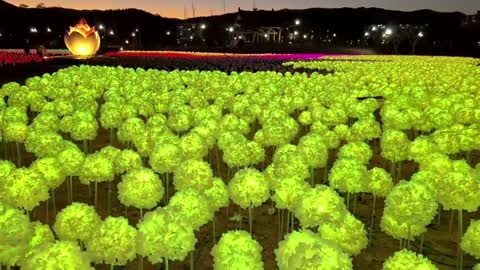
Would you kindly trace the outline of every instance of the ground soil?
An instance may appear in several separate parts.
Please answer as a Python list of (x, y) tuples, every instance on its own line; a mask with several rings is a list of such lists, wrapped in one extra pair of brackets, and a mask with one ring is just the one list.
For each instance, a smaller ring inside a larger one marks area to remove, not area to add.
[[(441, 270), (456, 269), (456, 259), (459, 236), (456, 212), (454, 217), (451, 233), (449, 231), (451, 216), (451, 211), (441, 211), (440, 223), (436, 218), (424, 236), (423, 254), (433, 261)], [(381, 231), (379, 224), (383, 209), (383, 199), (379, 198), (377, 202), (372, 245), (353, 258), (354, 269), (365, 270), (372, 270), (381, 269), (383, 261), (399, 249), (399, 242)], [(278, 211), (272, 214), (270, 210), (272, 203), (269, 201), (254, 209), (253, 237), (263, 246), (263, 261), (266, 270), (277, 269), (275, 259), (274, 250), (278, 247), (279, 235)], [(229, 207), (219, 210), (215, 216), (217, 239), (226, 231), (241, 229), (248, 230), (248, 213), (231, 203)], [(210, 254), (213, 244), (212, 221), (202, 227), (196, 234), (198, 240), (194, 254), (194, 260), (195, 268), (199, 270), (208, 269), (213, 269), (213, 260)], [(366, 228), (369, 227), (372, 204), (372, 196), (368, 194), (357, 195), (356, 208), (353, 214), (365, 224)], [(53, 198), (47, 202), (43, 202), (31, 212), (31, 218), (53, 226), (55, 216)], [(74, 201), (94, 204), (93, 185), (89, 196), (89, 187), (80, 183), (77, 178), (73, 180)], [(98, 188), (98, 202), (97, 211), (104, 218), (109, 215), (107, 208), (108, 183), (99, 183)], [(121, 180), (119, 176), (111, 186), (111, 216), (125, 216), (125, 208), (117, 198), (116, 185)], [(58, 212), (68, 204), (67, 181), (55, 191), (55, 211)], [(379, 153), (379, 142), (370, 142), (374, 150), (374, 155), (369, 165), (370, 168), (375, 166), (390, 169), (390, 163), (382, 158)], [(98, 138), (93, 142), (91, 151), (96, 151), (109, 144), (109, 132), (100, 128)], [(403, 162), (399, 179), (408, 179), (418, 169), (418, 165), (412, 162)], [(24, 81), (26, 72), (17, 71), (13, 77), (0, 72), (0, 84), (8, 80)], [(227, 181), (227, 166), (222, 162), (218, 168), (216, 162), (210, 162), (216, 175)], [(138, 209), (130, 207), (126, 216), (133, 227), (138, 223), (140, 214)], [(479, 212), (463, 214), (463, 232), (468, 227), (470, 220), (480, 218)], [(190, 269), (190, 261), (188, 257), (184, 262), (170, 262), (170, 269)], [(16, 162), (14, 145), (10, 144), (5, 146), (2, 156), (6, 153), (9, 159)], [(22, 145), (22, 165), (27, 166), (34, 160), (34, 156), (24, 151)], [(324, 182), (324, 169), (317, 169), (315, 173), (315, 183), (319, 184)], [(464, 269), (472, 269), (475, 262), (471, 256), (464, 255)], [(123, 267), (117, 267), (114, 269), (138, 269), (138, 259)], [(146, 258), (144, 260), (144, 269), (163, 269), (162, 265), (151, 266)], [(471, 154), (473, 167), (480, 159), (480, 152), (476, 151)], [(412, 251), (419, 251), (420, 238), (412, 244)], [(230, 220), (235, 214), (241, 212), (242, 218), (241, 222)], [(329, 168), (335, 159), (335, 151), (330, 151)], [(268, 149), (267, 165), (271, 161), (272, 149)], [(94, 269), (109, 269), (108, 265), (96, 265)], [(215, 161), (215, 151), (208, 156)], [(114, 146), (121, 148), (125, 147), (114, 142)], [(458, 155), (451, 158), (458, 159), (465, 157)], [(295, 229), (299, 228), (298, 221), (295, 221)], [(56, 69), (47, 64), (44, 68)], [(171, 190), (170, 198), (175, 190)], [(262, 168), (262, 164), (257, 167)]]

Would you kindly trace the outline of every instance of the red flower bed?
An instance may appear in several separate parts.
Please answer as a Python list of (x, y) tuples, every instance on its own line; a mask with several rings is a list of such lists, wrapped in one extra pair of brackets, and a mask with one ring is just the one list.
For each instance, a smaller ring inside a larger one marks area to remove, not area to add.
[(34, 62), (41, 62), (47, 60), (42, 57), (37, 55), (29, 55), (13, 53), (4, 53), (0, 52), (0, 66), (8, 65), (12, 65), (23, 64)]

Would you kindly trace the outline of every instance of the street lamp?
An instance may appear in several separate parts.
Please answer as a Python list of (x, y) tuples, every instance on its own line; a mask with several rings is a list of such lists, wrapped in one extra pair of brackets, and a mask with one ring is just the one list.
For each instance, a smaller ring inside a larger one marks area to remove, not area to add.
[(377, 27), (375, 26), (373, 26), (372, 29), (372, 31), (377, 31)]
[(132, 32), (131, 36), (134, 37), (136, 36), (136, 33), (134, 32)]
[(425, 37), (424, 36), (423, 32), (419, 32), (418, 35), (419, 38)]
[(114, 35), (114, 31), (112, 30), (110, 30), (109, 33), (109, 35), (113, 36)]
[(129, 44), (129, 40), (125, 40), (125, 44)]
[(205, 24), (201, 24), (200, 28), (203, 30), (204, 29), (206, 29), (206, 25)]
[(30, 30), (31, 33), (38, 33), (38, 31), (36, 27), (31, 27)]
[(369, 32), (365, 32), (364, 35), (366, 37), (367, 37), (371, 34)]
[(306, 33), (305, 35), (304, 33), (303, 38), (306, 39), (307, 37)]
[(103, 30), (104, 28), (104, 26), (105, 25), (101, 24), (98, 26), (99, 30)]
[(137, 28), (136, 27), (135, 32), (139, 32), (139, 29)]
[(388, 36), (393, 34), (393, 30), (391, 28), (387, 28), (385, 32), (385, 35)]
[(267, 38), (268, 38), (268, 34), (264, 34), (264, 37)]
[(300, 25), (301, 23), (300, 19), (296, 19), (294, 23), (295, 23), (296, 26)]
[(298, 31), (294, 31), (294, 35), (297, 36), (299, 35), (299, 32)]
[(168, 36), (172, 33), (169, 31), (167, 31), (166, 34)]
[(47, 27), (46, 30), (48, 33), (51, 33), (52, 31), (50, 27)]
[(229, 32), (233, 32), (234, 30), (234, 28), (233, 27), (229, 27), (228, 30)]

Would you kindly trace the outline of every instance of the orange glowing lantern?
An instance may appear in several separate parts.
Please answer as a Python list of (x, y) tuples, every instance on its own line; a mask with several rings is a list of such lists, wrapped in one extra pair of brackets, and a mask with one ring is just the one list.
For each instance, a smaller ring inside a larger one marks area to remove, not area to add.
[(68, 49), (73, 55), (77, 56), (86, 57), (95, 55), (98, 50), (100, 46), (100, 37), (98, 33), (95, 29), (95, 27), (91, 27), (86, 23), (85, 19), (82, 18), (76, 26), (70, 27), (70, 30), (65, 34), (64, 39), (66, 45)]

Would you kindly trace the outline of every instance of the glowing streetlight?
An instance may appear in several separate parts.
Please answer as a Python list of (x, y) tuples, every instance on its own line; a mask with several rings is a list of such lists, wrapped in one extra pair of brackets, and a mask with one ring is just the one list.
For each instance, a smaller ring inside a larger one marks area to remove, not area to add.
[(30, 30), (31, 33), (38, 33), (38, 31), (36, 27), (31, 27)]
[(171, 32), (169, 31), (167, 31), (166, 34), (166, 35), (170, 36), (168, 35), (171, 35)]
[(132, 32), (131, 36), (134, 37), (136, 36), (136, 33), (134, 32)]
[(307, 37), (306, 33), (305, 35), (304, 33), (303, 38), (306, 39)]
[(112, 30), (110, 30), (109, 33), (109, 35), (113, 36), (114, 35), (114, 31)]
[(372, 31), (377, 31), (377, 27), (375, 26), (373, 26), (372, 29)]
[(294, 31), (294, 35), (297, 36), (299, 35), (299, 32), (298, 31)]
[(424, 36), (423, 32), (419, 32), (418, 35), (419, 38), (425, 37)]
[(336, 37), (338, 35), (335, 33), (334, 32), (333, 37)]
[(393, 30), (391, 28), (387, 28), (385, 32), (385, 35), (388, 36), (393, 34)]
[(98, 26), (99, 30), (104, 30), (104, 26), (105, 25), (101, 24)]
[(203, 30), (204, 29), (206, 29), (206, 24), (201, 24), (200, 28)]
[(47, 27), (46, 30), (48, 33), (51, 33), (52, 31), (50, 27)]
[(268, 38), (268, 34), (264, 34), (264, 37), (267, 38)]
[(190, 38), (192, 41), (194, 37), (192, 36), (190, 36)]
[(129, 44), (129, 40), (125, 40), (125, 44)]
[(366, 37), (367, 37), (371, 34), (369, 32), (365, 32), (364, 35)]
[(136, 27), (135, 32), (139, 32), (139, 29), (137, 28)]
[(295, 22), (294, 22), (296, 26), (300, 25), (301, 23), (302, 22), (298, 19), (296, 19)]
[(228, 30), (229, 32), (233, 32), (234, 30), (234, 28), (233, 27), (229, 27)]

